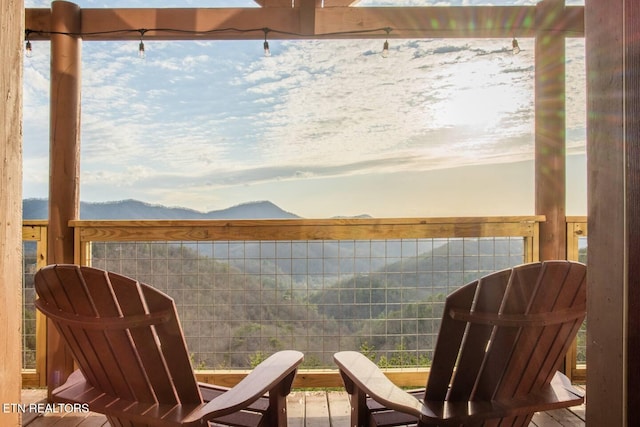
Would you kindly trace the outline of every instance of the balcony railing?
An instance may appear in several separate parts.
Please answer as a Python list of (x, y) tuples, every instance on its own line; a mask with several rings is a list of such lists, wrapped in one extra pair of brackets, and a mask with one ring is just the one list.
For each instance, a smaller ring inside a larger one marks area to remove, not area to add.
[(46, 346), (46, 323), (42, 314), (36, 311), (34, 306), (35, 294), (33, 283), (33, 276), (38, 269), (46, 265), (47, 221), (28, 221), (23, 224), (23, 329), (22, 351), (23, 359), (23, 386), (39, 386), (45, 384)]
[[(335, 351), (355, 349), (367, 352), (391, 372), (400, 369), (399, 383), (415, 384), (415, 371), (420, 372), (418, 384), (423, 383), (439, 327), (444, 297), (459, 286), (495, 270), (538, 259), (538, 225), (543, 216), (521, 217), (398, 219), (178, 221), (74, 221), (77, 263), (104, 268), (134, 277), (169, 293), (176, 301), (195, 367), (206, 370), (245, 369), (256, 363), (267, 354), (282, 348), (295, 348), (304, 352), (306, 368), (334, 368), (331, 357)], [(44, 263), (44, 251), (40, 246), (37, 266), (31, 261), (25, 271), (25, 285), (28, 290), (32, 272)], [(43, 348), (43, 339), (37, 339), (36, 354)], [(312, 385), (334, 385), (335, 379), (323, 382)], [(31, 347), (25, 346), (26, 355)]]
[[(587, 238), (588, 234), (587, 217), (581, 216), (575, 216), (571, 217), (567, 217), (567, 259), (587, 263)], [(575, 344), (567, 354), (566, 363), (567, 370), (570, 377), (574, 382), (586, 382), (586, 332), (587, 322), (586, 320), (578, 333)]]

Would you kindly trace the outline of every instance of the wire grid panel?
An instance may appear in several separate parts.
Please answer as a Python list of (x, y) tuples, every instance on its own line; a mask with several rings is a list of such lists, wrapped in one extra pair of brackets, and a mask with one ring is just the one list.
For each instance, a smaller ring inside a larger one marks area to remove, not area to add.
[(34, 285), (34, 278), (37, 268), (37, 242), (33, 241), (23, 241), (23, 258), (22, 305), (23, 330), (22, 337), (22, 355), (23, 369), (36, 369), (36, 311), (34, 303), (36, 295)]
[[(577, 336), (576, 355), (576, 363), (583, 365), (587, 363), (586, 350), (587, 321), (586, 318), (578, 332)], [(587, 264), (587, 253), (588, 239), (585, 235), (584, 237), (578, 237), (578, 261)]]
[(446, 295), (466, 283), (494, 271), (524, 263), (525, 246), (523, 237), (505, 238), (460, 238), (438, 239), (272, 241), (156, 242), (92, 242), (92, 265), (136, 278), (169, 294), (176, 302), (187, 342), (196, 368), (248, 368), (279, 349), (296, 349), (305, 353), (305, 367), (332, 367), (333, 352), (350, 349), (364, 351), (384, 367), (428, 365), (431, 359)]

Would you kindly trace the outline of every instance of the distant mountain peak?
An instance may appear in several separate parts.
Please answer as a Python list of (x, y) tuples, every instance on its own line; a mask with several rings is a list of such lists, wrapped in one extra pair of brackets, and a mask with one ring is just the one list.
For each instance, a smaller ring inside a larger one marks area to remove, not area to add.
[[(132, 199), (115, 201), (101, 202), (80, 202), (80, 219), (102, 219), (106, 220), (121, 219), (146, 219), (150, 220), (173, 219), (177, 220), (186, 219), (279, 219), (300, 218), (299, 216), (286, 211), (269, 201), (253, 201), (237, 205), (224, 209), (205, 212), (179, 207), (169, 207), (157, 204), (152, 204)], [(48, 201), (44, 199), (24, 199), (23, 204), (23, 220), (48, 219)]]
[(299, 216), (282, 209), (270, 201), (262, 200), (264, 201), (252, 201), (236, 205), (222, 210), (218, 210), (207, 212), (206, 215), (211, 216), (217, 219), (228, 219), (232, 218), (241, 219), (274, 219), (299, 218)]

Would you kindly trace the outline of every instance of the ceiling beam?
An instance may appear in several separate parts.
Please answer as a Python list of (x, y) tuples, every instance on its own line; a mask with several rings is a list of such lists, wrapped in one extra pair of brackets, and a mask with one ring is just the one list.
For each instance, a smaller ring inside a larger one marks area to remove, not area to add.
[[(584, 6), (564, 7), (562, 17), (556, 20), (553, 28), (539, 29), (541, 23), (536, 20), (536, 6), (410, 7), (386, 7), (382, 8), (366, 7), (313, 7), (315, 0), (304, 0), (299, 8), (204, 8), (81, 9), (82, 21), (81, 33), (84, 40), (135, 40), (140, 38), (139, 29), (146, 29), (144, 39), (181, 40), (208, 40), (241, 39), (256, 40), (264, 38), (264, 29), (269, 29), (269, 39), (374, 38), (477, 38), (534, 37), (537, 30), (547, 30), (563, 34), (567, 37), (584, 37)], [(31, 40), (49, 39), (50, 25), (50, 9), (26, 9), (26, 29), (34, 32), (29, 35)]]
[[(254, 0), (259, 6), (264, 7), (300, 7), (301, 0)], [(317, 7), (341, 7), (352, 6), (358, 3), (359, 0), (316, 0)]]
[(320, 0), (298, 0), (300, 7), (299, 17), (300, 23), (300, 29), (299, 33), (306, 35), (312, 35), (316, 33), (316, 18), (317, 2)]

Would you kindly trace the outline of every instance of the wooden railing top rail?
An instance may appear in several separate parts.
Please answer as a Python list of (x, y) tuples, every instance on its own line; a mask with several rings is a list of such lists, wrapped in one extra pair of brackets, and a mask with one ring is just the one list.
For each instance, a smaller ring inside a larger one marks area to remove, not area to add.
[(192, 220), (71, 220), (68, 225), (75, 227), (98, 226), (108, 227), (117, 226), (185, 226), (207, 224), (222, 226), (226, 225), (249, 226), (256, 224), (291, 225), (301, 224), (314, 225), (367, 225), (372, 224), (376, 225), (391, 224), (432, 224), (455, 223), (478, 223), (541, 222), (545, 220), (545, 215), (536, 215), (532, 216), (494, 216), (472, 217), (423, 217), (401, 218), (339, 218), (317, 219), (296, 218), (292, 219), (246, 219)]
[(566, 222), (568, 223), (572, 223), (587, 222), (588, 218), (587, 216), (567, 216), (566, 218)]
[(501, 217), (451, 217), (429, 218), (369, 218), (242, 220), (108, 220), (104, 221), (86, 220), (71, 220), (69, 225), (77, 229), (77, 237), (81, 241), (125, 241), (148, 240), (318, 240), (420, 238), (533, 236), (535, 225), (545, 220), (545, 216), (505, 216)]
[(48, 220), (34, 220), (30, 219), (28, 220), (23, 220), (23, 226), (47, 226), (48, 224)]

